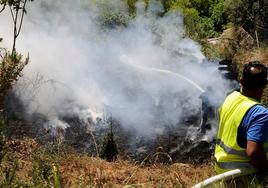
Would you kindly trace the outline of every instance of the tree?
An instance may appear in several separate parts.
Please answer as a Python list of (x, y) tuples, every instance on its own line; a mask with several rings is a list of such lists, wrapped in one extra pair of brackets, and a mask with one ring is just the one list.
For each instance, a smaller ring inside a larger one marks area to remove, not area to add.
[(12, 52), (12, 54), (16, 52), (16, 40), (19, 35), (21, 30), (24, 17), (24, 16), (27, 12), (26, 11), (26, 5), (28, 1), (34, 1), (32, 0), (0, 0), (0, 6), (1, 4), (2, 8), (0, 8), (0, 13), (2, 12), (8, 7), (10, 11), (13, 23), (13, 42), (11, 54)]
[(136, 13), (136, 8), (135, 3), (136, 5), (137, 0), (125, 0), (126, 2), (125, 3), (127, 4), (129, 15), (135, 15)]
[(238, 0), (234, 2), (234, 1), (230, 0), (226, 0), (225, 5), (225, 7), (229, 14), (229, 20), (235, 24), (236, 25), (241, 26), (248, 32), (254, 36), (256, 30), (256, 26), (259, 24), (261, 25), (265, 25), (265, 16), (267, 16), (267, 11), (265, 8), (265, 1), (263, 0)]
[[(4, 107), (3, 103), (5, 96), (9, 89), (11, 89), (13, 85), (21, 75), (21, 73), (26, 64), (28, 64), (29, 60), (29, 56), (24, 60), (23, 61), (22, 55), (16, 52), (16, 40), (19, 35), (21, 30), (24, 17), (26, 13), (26, 6), (27, 2), (32, 1), (34, 0), (0, 0), (0, 13), (2, 13), (8, 7), (11, 14), (12, 20), (14, 26), (13, 29), (13, 44), (11, 53), (4, 49), (0, 48), (0, 56), (2, 58), (0, 64), (0, 122), (2, 118), (3, 120), (3, 109)], [(1, 38), (0, 42), (3, 39)]]
[(197, 40), (208, 37), (213, 37), (217, 35), (219, 31), (218, 30), (217, 31), (215, 26), (217, 22), (221, 16), (220, 11), (218, 11), (218, 14), (214, 14), (214, 7), (218, 4), (220, 0), (208, 0), (210, 1), (204, 0), (173, 0), (170, 5), (165, 6), (170, 7), (170, 11), (179, 11), (183, 13), (185, 26), (186, 30), (186, 35), (192, 38)]
[(105, 136), (103, 141), (102, 144), (100, 153), (100, 157), (104, 159), (105, 159), (110, 162), (116, 159), (117, 155), (118, 155), (118, 151), (116, 143), (114, 139), (113, 128), (113, 123), (114, 123), (112, 118), (111, 118), (108, 120), (110, 125), (110, 132)]

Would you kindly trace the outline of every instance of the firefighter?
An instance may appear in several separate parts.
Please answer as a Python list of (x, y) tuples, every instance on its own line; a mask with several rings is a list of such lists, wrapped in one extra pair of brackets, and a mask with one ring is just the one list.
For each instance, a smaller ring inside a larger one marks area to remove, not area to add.
[(267, 158), (268, 154), (268, 110), (260, 104), (261, 98), (265, 87), (267, 83), (267, 67), (258, 61), (253, 62), (250, 62), (244, 65), (243, 74), (240, 83), (241, 86), (240, 91), (234, 91), (227, 96), (219, 110), (220, 116), (220, 122), (216, 141), (215, 154), (216, 162), (215, 167), (216, 173), (221, 173), (236, 169), (242, 169), (252, 173), (259, 172), (268, 172), (268, 162)]

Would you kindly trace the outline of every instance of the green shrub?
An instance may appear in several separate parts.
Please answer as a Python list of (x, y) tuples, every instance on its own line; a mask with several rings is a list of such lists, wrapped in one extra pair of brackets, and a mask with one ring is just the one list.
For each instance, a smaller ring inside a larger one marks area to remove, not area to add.
[(105, 136), (103, 141), (102, 144), (100, 152), (100, 157), (107, 160), (107, 161), (111, 161), (115, 160), (118, 154), (118, 151), (116, 143), (114, 139), (113, 130), (113, 121), (111, 118), (110, 123), (111, 129), (109, 133)]
[(0, 165), (1, 163), (1, 162), (5, 155), (7, 151), (5, 140), (4, 131), (6, 130), (6, 126), (3, 119), (0, 118)]
[(112, 132), (110, 133), (108, 133), (104, 139), (101, 149), (100, 153), (100, 157), (107, 160), (108, 161), (113, 161), (116, 157), (118, 154), (117, 146), (114, 140), (114, 137)]
[(2, 174), (4, 178), (2, 182), (0, 183), (0, 187), (16, 187), (13, 185), (17, 183), (15, 183), (16, 179), (16, 171), (18, 167), (18, 165), (16, 161), (13, 161), (13, 162), (10, 168), (7, 169), (4, 173), (5, 174)]
[(184, 19), (185, 26), (186, 30), (186, 34), (187, 36), (197, 40), (210, 37), (217, 37), (221, 33), (228, 21), (226, 17), (224, 0), (172, 0), (165, 2), (165, 7), (167, 7), (169, 12), (174, 10), (182, 12)]
[(13, 53), (6, 53), (1, 63), (0, 64), (0, 110), (4, 109), (3, 108), (3, 101), (5, 96), (7, 92), (18, 79), (22, 74), (22, 71), (24, 67), (28, 64), (29, 60), (29, 55), (24, 61), (22, 55), (15, 52)]
[(128, 17), (121, 13), (120, 12), (106, 11), (101, 15), (100, 20), (101, 27), (104, 29), (113, 29), (117, 27), (126, 27), (128, 21)]
[(50, 164), (45, 161), (40, 161), (39, 165), (37, 171), (38, 169), (39, 174), (43, 179), (48, 181), (50, 177), (52, 174), (52, 168)]
[(54, 188), (60, 188), (61, 186), (60, 180), (60, 176), (58, 168), (54, 165), (53, 166), (52, 172), (53, 174), (53, 182)]
[(54, 184), (53, 185), (54, 188), (59, 188), (61, 187), (60, 178), (59, 172), (57, 167), (55, 165), (51, 165), (46, 161), (40, 161), (37, 167), (35, 168), (34, 183), (36, 186), (39, 185), (45, 184), (50, 185)]

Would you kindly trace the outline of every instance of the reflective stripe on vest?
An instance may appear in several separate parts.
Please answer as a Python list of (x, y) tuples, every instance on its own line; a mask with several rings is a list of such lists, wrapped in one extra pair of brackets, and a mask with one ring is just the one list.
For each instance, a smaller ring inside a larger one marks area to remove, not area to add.
[[(241, 151), (233, 149), (224, 144), (220, 139), (217, 139), (216, 141), (216, 145), (217, 144), (222, 147), (224, 151), (229, 154), (238, 155), (243, 157), (246, 156), (246, 152), (245, 151)], [(268, 153), (268, 145), (266, 146), (264, 146), (264, 152), (267, 153)]]
[(254, 170), (255, 169), (254, 166), (253, 167), (250, 163), (236, 162), (216, 162), (216, 164), (219, 168), (226, 169), (237, 169), (237, 168), (241, 169), (245, 168)]
[(229, 154), (237, 155), (242, 157), (246, 157), (246, 152), (244, 151), (234, 150), (236, 149), (231, 148), (226, 145), (219, 139), (216, 140), (216, 144), (217, 144), (222, 147), (225, 152)]

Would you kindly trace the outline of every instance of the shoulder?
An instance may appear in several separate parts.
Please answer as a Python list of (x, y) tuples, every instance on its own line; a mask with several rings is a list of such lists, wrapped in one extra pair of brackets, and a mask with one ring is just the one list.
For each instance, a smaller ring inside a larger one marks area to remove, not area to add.
[(255, 105), (249, 109), (244, 118), (244, 120), (248, 126), (249, 124), (250, 126), (251, 122), (257, 121), (261, 121), (260, 120), (266, 123), (268, 123), (268, 109), (261, 105), (257, 105), (259, 104)]
[(264, 116), (262, 117), (268, 116), (268, 109), (261, 105), (257, 104), (258, 105), (255, 105), (249, 109), (248, 114), (255, 117), (258, 116)]
[(244, 119), (243, 124), (245, 126), (245, 130), (247, 130), (247, 140), (251, 140), (260, 143), (258, 142), (262, 142), (268, 139), (268, 111), (264, 106), (258, 105), (254, 105), (254, 106), (250, 108), (250, 109), (247, 113)]

